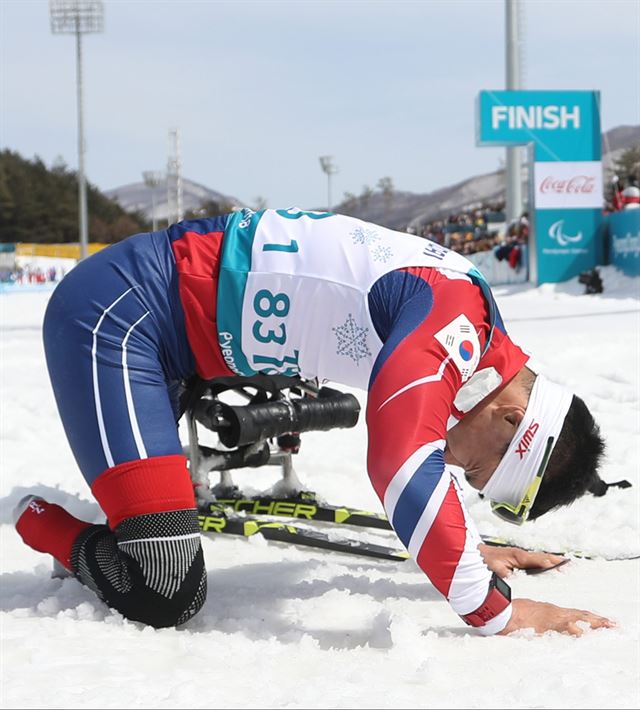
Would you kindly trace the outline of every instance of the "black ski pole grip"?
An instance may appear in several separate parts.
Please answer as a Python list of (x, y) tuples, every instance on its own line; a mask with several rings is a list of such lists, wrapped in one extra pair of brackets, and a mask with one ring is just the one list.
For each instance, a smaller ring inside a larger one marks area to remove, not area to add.
[(225, 426), (217, 430), (221, 443), (230, 448), (244, 445), (261, 440), (273, 438), (289, 432), (324, 431), (336, 428), (350, 428), (356, 425), (361, 407), (355, 396), (323, 388), (317, 398), (306, 397), (293, 400), (283, 399), (240, 406), (220, 404), (218, 411), (225, 421)]
[(360, 411), (360, 404), (354, 395), (324, 387), (319, 392), (318, 398), (306, 397), (293, 402), (299, 417), (300, 427), (292, 430), (301, 432), (313, 430), (324, 431), (336, 428), (350, 428), (356, 425)]

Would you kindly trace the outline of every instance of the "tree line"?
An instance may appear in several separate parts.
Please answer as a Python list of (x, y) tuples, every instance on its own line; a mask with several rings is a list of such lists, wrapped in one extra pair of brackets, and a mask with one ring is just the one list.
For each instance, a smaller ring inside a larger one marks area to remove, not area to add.
[[(355, 216), (358, 212), (367, 209), (372, 198), (377, 191), (368, 185), (364, 185), (359, 196), (351, 192), (345, 192), (339, 208), (342, 213)], [(379, 179), (376, 185), (378, 191), (382, 196), (385, 209), (388, 212), (392, 207), (395, 195), (395, 189), (393, 181), (391, 177), (386, 176)]]
[[(29, 160), (10, 150), (2, 150), (0, 154), (0, 242), (70, 243), (79, 241), (78, 211), (78, 177), (76, 172), (70, 169), (60, 159), (49, 169), (39, 157)], [(142, 214), (128, 212), (104, 195), (95, 187), (87, 183), (87, 200), (89, 220), (88, 228), (90, 241), (102, 243), (116, 242), (134, 233), (148, 230), (151, 226)]]

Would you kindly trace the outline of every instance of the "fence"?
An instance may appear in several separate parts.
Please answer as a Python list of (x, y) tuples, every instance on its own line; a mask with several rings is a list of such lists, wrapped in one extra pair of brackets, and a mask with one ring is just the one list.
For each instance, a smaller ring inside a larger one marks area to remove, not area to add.
[[(29, 243), (6, 243), (0, 245), (0, 293), (21, 292), (48, 287), (60, 281), (76, 264), (80, 258), (80, 245), (76, 243), (44, 244)], [(88, 245), (89, 254), (93, 254), (104, 248), (106, 244), (93, 243)]]
[(606, 232), (609, 260), (618, 269), (627, 275), (632, 276), (640, 276), (640, 209), (626, 209), (620, 212), (613, 213), (608, 216), (606, 224)]
[[(80, 245), (76, 243), (48, 244), (22, 243), (15, 244), (16, 252), (16, 256), (38, 256), (56, 258), (75, 259), (80, 260)], [(87, 246), (89, 254), (93, 254), (109, 245), (107, 244), (91, 243)]]
[(475, 265), (491, 285), (497, 285), (519, 283), (523, 283), (528, 281), (528, 246), (521, 245), (520, 264), (517, 269), (512, 268), (506, 259), (501, 261), (497, 259), (494, 250), (479, 252), (464, 256), (468, 259)]

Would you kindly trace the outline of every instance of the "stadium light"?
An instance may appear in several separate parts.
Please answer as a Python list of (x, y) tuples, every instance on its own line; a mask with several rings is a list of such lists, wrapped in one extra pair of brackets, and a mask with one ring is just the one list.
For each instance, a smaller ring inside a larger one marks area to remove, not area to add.
[(144, 171), (142, 174), (145, 185), (150, 188), (152, 205), (152, 232), (157, 230), (156, 208), (155, 193), (156, 188), (164, 181), (165, 175), (160, 171)]
[(77, 95), (78, 151), (79, 213), (80, 258), (84, 259), (88, 254), (88, 228), (86, 186), (84, 163), (85, 144), (84, 139), (83, 104), (82, 60), (82, 35), (88, 33), (98, 33), (103, 31), (103, 0), (50, 0), (50, 12), (51, 30), (53, 34), (76, 34), (76, 73)]
[(328, 203), (327, 210), (331, 211), (332, 207), (331, 186), (331, 181), (332, 175), (338, 172), (338, 168), (333, 164), (333, 156), (320, 156), (319, 160), (322, 168), (323, 172), (327, 174), (328, 184)]
[(168, 226), (172, 223), (174, 212), (173, 208), (175, 203), (175, 221), (180, 222), (183, 218), (183, 195), (182, 172), (182, 163), (180, 141), (180, 128), (171, 128), (169, 131), (169, 153), (167, 169), (167, 197), (168, 207), (167, 224)]
[[(521, 89), (521, 21), (522, 7), (519, 0), (505, 0), (505, 45), (506, 89), (516, 91)], [(506, 151), (506, 219), (508, 224), (520, 218), (522, 211), (522, 150), (520, 146), (507, 146)]]

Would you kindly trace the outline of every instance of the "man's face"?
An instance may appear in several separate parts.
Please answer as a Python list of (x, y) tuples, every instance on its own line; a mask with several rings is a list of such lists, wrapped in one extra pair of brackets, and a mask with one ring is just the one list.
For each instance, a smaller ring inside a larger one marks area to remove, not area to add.
[(445, 454), (445, 461), (462, 467), (465, 472), (465, 478), (473, 488), (480, 490), (484, 487), (497, 467), (514, 434), (514, 428), (503, 418), (495, 416), (495, 412), (490, 408), (484, 408), (475, 413), (470, 413), (460, 422), (447, 433), (447, 446)]

